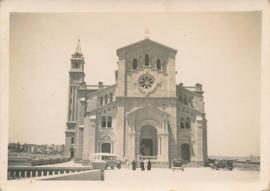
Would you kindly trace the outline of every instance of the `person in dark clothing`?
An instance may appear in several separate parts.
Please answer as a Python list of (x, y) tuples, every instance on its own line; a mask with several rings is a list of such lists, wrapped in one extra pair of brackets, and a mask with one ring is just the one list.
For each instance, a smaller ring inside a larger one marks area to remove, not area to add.
[(147, 163), (147, 170), (149, 170), (150, 172), (151, 168), (151, 163), (150, 158)]
[(145, 161), (141, 160), (140, 165), (142, 171), (146, 170), (145, 169), (144, 162)]
[(117, 168), (120, 169), (121, 167), (121, 161), (119, 160), (117, 160)]
[(136, 170), (136, 161), (134, 159), (132, 162), (132, 170)]

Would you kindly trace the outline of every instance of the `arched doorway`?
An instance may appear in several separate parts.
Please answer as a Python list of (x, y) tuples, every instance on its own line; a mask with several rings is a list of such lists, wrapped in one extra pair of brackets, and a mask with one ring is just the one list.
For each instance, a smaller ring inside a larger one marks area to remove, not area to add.
[(181, 159), (185, 161), (190, 161), (190, 148), (189, 144), (182, 144), (181, 147)]
[(147, 125), (148, 126), (143, 126), (140, 131), (140, 154), (144, 156), (156, 156), (157, 154), (157, 131), (153, 126)]

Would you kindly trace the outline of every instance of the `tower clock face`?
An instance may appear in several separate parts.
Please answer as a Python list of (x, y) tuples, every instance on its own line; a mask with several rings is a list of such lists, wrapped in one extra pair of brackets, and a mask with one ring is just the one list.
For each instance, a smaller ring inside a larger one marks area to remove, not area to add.
[(145, 74), (141, 76), (140, 77), (138, 81), (138, 84), (142, 89), (147, 90), (151, 89), (153, 86), (155, 81), (153, 76), (149, 74)]

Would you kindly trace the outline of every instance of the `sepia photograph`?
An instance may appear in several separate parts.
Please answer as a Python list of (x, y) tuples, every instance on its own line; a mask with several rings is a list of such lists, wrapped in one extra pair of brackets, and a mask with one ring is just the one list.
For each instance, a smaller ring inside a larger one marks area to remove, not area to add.
[(6, 183), (13, 190), (19, 190), (18, 185), (27, 188), (46, 190), (45, 185), (55, 184), (55, 190), (70, 184), (70, 188), (101, 190), (165, 190), (169, 191), (210, 190), (250, 191), (259, 190), (260, 186), (261, 159), (260, 144), (262, 110), (261, 106), (262, 46), (262, 11), (203, 11), (189, 12), (181, 11), (159, 12), (155, 11), (93, 12), (10, 12), (9, 17), (9, 89), (8, 110)]

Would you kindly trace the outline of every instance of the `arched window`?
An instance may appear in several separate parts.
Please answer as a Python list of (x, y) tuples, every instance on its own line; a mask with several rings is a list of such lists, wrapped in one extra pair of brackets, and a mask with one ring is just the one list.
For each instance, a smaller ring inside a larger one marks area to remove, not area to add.
[(107, 127), (110, 128), (112, 127), (112, 117), (109, 116), (108, 118)]
[(161, 61), (162, 60), (158, 59), (157, 58), (156, 65), (157, 70), (161, 70)]
[(114, 101), (113, 100), (113, 93), (110, 93), (110, 102)]
[(108, 102), (108, 95), (105, 95), (105, 104), (109, 103)]
[(180, 122), (180, 126), (181, 128), (185, 128), (184, 119), (185, 118), (181, 117)]
[(183, 100), (182, 96), (180, 95), (179, 94), (178, 100), (182, 102)]
[(132, 67), (135, 71), (137, 68), (137, 59), (134, 58), (133, 61)]
[(191, 118), (187, 117), (186, 122), (186, 128), (190, 129), (189, 128), (191, 127), (190, 123), (190, 119)]
[(71, 140), (71, 144), (74, 144), (74, 137), (72, 137)]
[(101, 95), (100, 100), (100, 104), (102, 107), (103, 103), (103, 97)]
[(101, 122), (102, 120), (101, 124), (102, 122), (102, 127), (105, 128), (106, 126), (106, 117), (104, 116), (102, 116)]
[(147, 53), (145, 56), (145, 66), (149, 66), (149, 55)]

